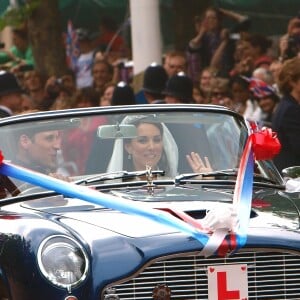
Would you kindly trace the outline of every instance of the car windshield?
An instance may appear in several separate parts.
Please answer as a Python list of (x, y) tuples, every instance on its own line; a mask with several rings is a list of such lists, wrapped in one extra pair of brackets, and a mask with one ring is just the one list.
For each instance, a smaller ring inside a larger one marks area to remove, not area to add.
[[(158, 176), (163, 180), (175, 179), (181, 174), (189, 174), (194, 172), (212, 172), (224, 174), (227, 169), (232, 176), (239, 165), (240, 158), (249, 132), (249, 128), (241, 117), (225, 109), (199, 109), (195, 106), (191, 109), (180, 110), (179, 108), (167, 109), (162, 105), (161, 107), (145, 108), (119, 109), (113, 108), (109, 109), (77, 110), (65, 112), (41, 113), (10, 118), (0, 122), (0, 138), (1, 148), (5, 161), (46, 174), (60, 174), (81, 183), (87, 178), (96, 178), (108, 180), (115, 178), (114, 173), (119, 178), (126, 175), (131, 180), (141, 180), (140, 175), (144, 175), (147, 170), (157, 171)], [(256, 171), (260, 177), (268, 179), (276, 183), (281, 184), (278, 173), (271, 162), (263, 161), (256, 164)], [(195, 156), (203, 164), (203, 168), (196, 171), (188, 157)], [(20, 184), (19, 180), (10, 179)]]

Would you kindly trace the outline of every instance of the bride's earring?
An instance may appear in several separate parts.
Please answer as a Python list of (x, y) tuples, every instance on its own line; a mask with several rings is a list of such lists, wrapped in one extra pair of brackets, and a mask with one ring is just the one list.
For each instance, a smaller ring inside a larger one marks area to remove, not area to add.
[(131, 160), (132, 159), (132, 155), (130, 154), (128, 154), (128, 160)]

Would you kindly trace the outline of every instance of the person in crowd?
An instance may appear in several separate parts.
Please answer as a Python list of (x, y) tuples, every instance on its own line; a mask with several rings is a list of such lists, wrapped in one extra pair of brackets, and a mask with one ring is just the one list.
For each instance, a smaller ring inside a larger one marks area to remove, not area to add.
[(142, 89), (136, 95), (136, 100), (137, 104), (150, 104), (154, 102), (154, 101), (158, 101), (164, 99), (163, 90), (164, 92), (165, 87), (168, 77), (166, 70), (163, 66), (155, 63), (151, 63), (146, 69), (144, 73)]
[(0, 54), (0, 64), (8, 64), (11, 71), (14, 72), (18, 71), (22, 67), (29, 67), (34, 68), (34, 59), (28, 36), (28, 32), (25, 26), (23, 26), (19, 28), (14, 28), (12, 31), (12, 39), (13, 43), (12, 47), (8, 50), (1, 49)]
[(206, 99), (204, 92), (203, 92), (198, 84), (194, 84), (193, 87), (193, 98), (195, 103), (200, 104), (205, 104), (207, 102)]
[(114, 70), (113, 66), (106, 60), (94, 60), (92, 67), (92, 75), (93, 79), (92, 84), (91, 86), (101, 95), (103, 95), (104, 89), (106, 84), (112, 82), (113, 78)]
[(270, 56), (268, 52), (272, 45), (272, 40), (268, 38), (264, 35), (256, 33), (251, 33), (253, 34), (248, 34), (243, 37), (239, 42), (240, 51), (239, 56), (233, 68), (230, 72), (230, 76), (237, 75), (242, 75), (250, 77), (252, 73), (255, 69), (259, 67), (269, 69), (270, 65), (274, 58)]
[[(167, 177), (173, 177), (177, 174), (178, 160), (178, 149), (175, 140), (167, 127), (163, 123), (152, 122), (148, 120), (144, 120), (140, 117), (128, 117), (121, 123), (126, 124), (134, 124), (137, 129), (137, 137), (132, 139), (123, 140), (122, 138), (115, 141), (112, 157), (108, 166), (107, 172), (111, 172), (121, 170), (135, 171), (144, 170), (149, 166), (153, 170), (164, 170)], [(206, 157), (203, 161), (199, 155), (199, 154), (193, 152), (185, 157), (194, 172), (207, 172), (211, 171), (211, 165)]]
[(238, 32), (242, 30), (247, 30), (249, 26), (249, 20), (247, 17), (228, 10), (213, 7), (209, 7), (205, 11), (202, 17), (197, 16), (194, 21), (195, 23), (196, 35), (190, 40), (187, 48), (188, 56), (188, 65), (193, 67), (195, 69), (192, 75), (192, 78), (196, 79), (204, 68), (211, 66), (218, 67), (223, 76), (225, 76), (233, 66), (233, 56), (235, 44), (235, 40), (230, 39), (230, 30), (224, 27), (223, 26), (223, 17), (227, 17), (239, 23), (239, 27), (231, 30), (233, 32)]
[(74, 95), (77, 89), (76, 82), (76, 76), (75, 72), (71, 69), (67, 69), (66, 71), (61, 77), (57, 78), (57, 80), (60, 84), (63, 90), (70, 95)]
[(262, 80), (258, 79), (256, 79), (250, 87), (250, 91), (251, 91), (254, 97), (260, 107), (262, 112), (261, 117), (260, 123), (259, 125), (263, 127), (271, 127), (273, 116), (275, 112), (280, 99), (276, 91), (273, 87)]
[(134, 64), (132, 60), (128, 57), (118, 56), (118, 52), (114, 52), (110, 51), (106, 56), (101, 50), (97, 50), (94, 54), (94, 62), (97, 61), (105, 61), (111, 65), (113, 69), (112, 82), (116, 83), (120, 81), (124, 81), (128, 83), (132, 83), (133, 77), (133, 66)]
[(94, 40), (96, 36), (95, 34), (87, 29), (83, 28), (78, 28), (76, 31), (80, 53), (76, 62), (75, 72), (76, 74), (76, 84), (77, 88), (81, 88), (91, 86), (93, 82), (92, 67), (93, 65), (95, 48), (94, 44)]
[(299, 56), (300, 52), (300, 19), (299, 17), (295, 17), (291, 19), (288, 21), (287, 31), (279, 40), (279, 60), (282, 61), (287, 60), (285, 59), (290, 59), (296, 56)]
[(47, 80), (45, 86), (45, 96), (44, 100), (39, 107), (40, 110), (54, 110), (71, 108), (74, 96), (77, 91), (76, 82), (76, 77), (74, 71), (70, 69), (67, 69), (66, 73), (60, 77), (54, 76), (50, 76)]
[(261, 67), (268, 69), (273, 59), (268, 53), (268, 52), (272, 45), (272, 40), (267, 37), (266, 36), (261, 34), (253, 33), (254, 34), (250, 34), (243, 38), (243, 58), (246, 58), (250, 57), (253, 63), (253, 69), (255, 69)]
[(43, 103), (46, 97), (45, 83), (41, 75), (38, 71), (34, 70), (30, 71), (28, 71), (24, 73), (23, 82), (24, 88), (26, 92), (31, 98), (33, 102), (35, 108), (40, 109), (42, 109)]
[(274, 159), (275, 164), (280, 171), (284, 168), (292, 166), (300, 166), (300, 116), (300, 57), (295, 57), (285, 61), (281, 71), (279, 74), (279, 89), (283, 96), (280, 100), (272, 120), (272, 128), (277, 134), (282, 147), (280, 153)]
[[(63, 140), (62, 145), (63, 160), (66, 166), (69, 166), (68, 171), (72, 176), (84, 174), (85, 169), (86, 165), (91, 149), (94, 138), (97, 131), (98, 126), (106, 121), (106, 117), (99, 117), (97, 118), (82, 118), (79, 127), (71, 128), (68, 133)], [(99, 106), (99, 101), (100, 95), (94, 88), (90, 87), (86, 87), (81, 89), (77, 89), (73, 99), (72, 108), (83, 108), (94, 107)]]
[(175, 75), (180, 72), (187, 72), (187, 59), (185, 53), (177, 50), (170, 50), (164, 55), (163, 62), (163, 66), (165, 69), (169, 78)]
[(256, 100), (254, 99), (250, 89), (250, 84), (251, 78), (246, 77), (237, 75), (230, 78), (229, 86), (231, 90), (234, 110), (243, 115), (246, 119), (251, 121), (260, 122), (262, 115), (261, 109)]
[(199, 86), (204, 95), (204, 103), (209, 103), (210, 99), (211, 83), (212, 79), (217, 76), (218, 72), (216, 68), (210, 67), (205, 67), (200, 74), (199, 79)]
[(118, 83), (114, 89), (112, 96), (111, 103), (112, 106), (121, 105), (136, 105), (134, 92), (132, 87), (126, 83), (122, 81)]
[(231, 69), (228, 76), (233, 77), (237, 75), (251, 76), (251, 75), (253, 71), (253, 63), (251, 58), (249, 57), (244, 58), (244, 46), (243, 39), (239, 39), (236, 43), (236, 46), (233, 54), (234, 62), (232, 70)]
[(99, 106), (99, 94), (94, 88), (90, 87), (83, 87), (85, 88), (78, 89), (74, 95), (72, 106), (74, 108), (79, 108), (94, 107)]
[[(94, 141), (98, 126), (106, 122), (106, 117), (98, 117), (96, 118), (82, 118), (79, 127), (71, 128), (68, 133), (64, 138), (62, 142), (62, 155), (64, 164), (69, 174), (73, 176), (85, 174), (86, 164), (90, 156), (91, 149)], [(99, 158), (102, 159), (103, 157)]]
[(20, 112), (23, 99), (22, 100), (22, 95), (24, 92), (21, 87), (17, 79), (13, 73), (8, 72), (4, 71), (0, 71), (0, 118), (7, 117)]
[(228, 78), (218, 77), (214, 77), (211, 82), (210, 103), (216, 105), (220, 105), (225, 106), (229, 108), (233, 108), (233, 102), (231, 98), (231, 93), (229, 87), (229, 80)]
[(166, 86), (164, 91), (165, 99), (164, 97), (165, 103), (175, 104), (173, 103), (192, 103), (194, 102), (193, 95), (193, 81), (186, 75), (182, 72), (179, 72), (179, 73), (169, 78), (167, 82), (166, 81)]
[(110, 106), (111, 104), (112, 97), (114, 90), (116, 86), (117, 85), (113, 82), (110, 82), (105, 85), (103, 95), (100, 96), (99, 106)]

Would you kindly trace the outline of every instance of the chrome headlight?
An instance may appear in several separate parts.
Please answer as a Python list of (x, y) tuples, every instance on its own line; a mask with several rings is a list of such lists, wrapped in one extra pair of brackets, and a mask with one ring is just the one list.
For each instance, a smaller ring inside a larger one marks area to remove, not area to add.
[(49, 281), (58, 286), (68, 288), (75, 286), (81, 282), (86, 278), (88, 270), (88, 259), (86, 253), (80, 244), (75, 240), (66, 236), (51, 236), (43, 241), (40, 245), (38, 251), (38, 264), (42, 273)]

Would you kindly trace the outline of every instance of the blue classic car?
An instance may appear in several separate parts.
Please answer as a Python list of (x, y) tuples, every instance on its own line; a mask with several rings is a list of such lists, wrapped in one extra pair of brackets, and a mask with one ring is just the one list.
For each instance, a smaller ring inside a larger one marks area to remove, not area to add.
[(2, 155), (0, 170), (1, 193), (0, 230), (0, 299), (21, 300), (58, 300), (165, 299), (188, 300), (201, 299), (218, 300), (241, 299), (300, 299), (300, 239), (299, 222), (300, 200), (299, 193), (286, 192), (284, 180), (270, 159), (280, 150), (273, 132), (260, 130), (252, 126), (239, 115), (223, 107), (204, 105), (159, 104), (125, 107), (102, 107), (27, 114), (0, 119), (0, 148)]

